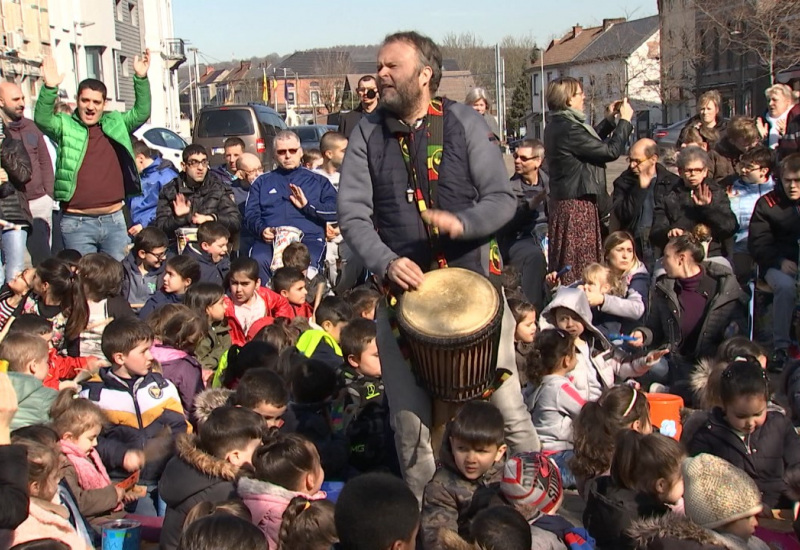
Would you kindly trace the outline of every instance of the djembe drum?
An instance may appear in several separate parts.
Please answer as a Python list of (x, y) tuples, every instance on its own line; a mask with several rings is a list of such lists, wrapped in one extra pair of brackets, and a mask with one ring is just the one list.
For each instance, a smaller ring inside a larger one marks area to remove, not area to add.
[(453, 417), (463, 403), (482, 396), (494, 383), (503, 311), (500, 294), (485, 277), (471, 271), (459, 268), (446, 268), (425, 273), (424, 282), (417, 290), (404, 293), (397, 303), (397, 318), (399, 329), (411, 351), (411, 365), (418, 381), (430, 394), (433, 400), (433, 423), (431, 435), (436, 455), (446, 422)]

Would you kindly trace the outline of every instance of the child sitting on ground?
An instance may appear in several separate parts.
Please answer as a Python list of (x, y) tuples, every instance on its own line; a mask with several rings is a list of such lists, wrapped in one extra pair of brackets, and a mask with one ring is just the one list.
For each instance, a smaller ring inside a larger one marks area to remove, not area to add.
[(329, 294), (330, 289), (325, 278), (323, 273), (317, 271), (316, 268), (311, 268), (311, 257), (307, 246), (300, 242), (292, 242), (283, 250), (283, 267), (291, 267), (300, 270), (306, 278), (308, 292), (306, 300), (310, 303), (314, 303), (318, 292), (321, 292), (323, 296)]
[(598, 549), (614, 550), (633, 547), (632, 542), (626, 531), (634, 520), (668, 514), (671, 506), (677, 505), (683, 496), (684, 486), (681, 465), (686, 455), (682, 447), (677, 441), (659, 434), (642, 435), (632, 430), (624, 430), (618, 435), (610, 475), (597, 478), (590, 483), (587, 504), (583, 514), (583, 524), (596, 541)]
[(0, 291), (0, 331), (4, 328), (6, 324), (12, 317), (19, 316), (22, 312), (22, 305), (32, 290), (32, 286), (36, 271), (32, 267), (22, 271), (6, 282), (6, 284)]
[(164, 263), (167, 255), (168, 239), (162, 230), (153, 226), (148, 226), (143, 229), (135, 236), (132, 249), (122, 262), (124, 275), (121, 294), (129, 303), (133, 309), (138, 311), (159, 288), (163, 287)]
[(363, 548), (364, 541), (371, 541), (369, 548), (400, 550), (412, 550), (415, 546), (420, 521), (419, 502), (403, 480), (391, 475), (378, 473), (371, 473), (356, 477), (344, 486), (336, 503), (335, 512), (336, 530), (342, 550)]
[(352, 308), (343, 298), (328, 296), (322, 300), (315, 314), (315, 322), (322, 329), (313, 329), (305, 331), (301, 336), (296, 345), (297, 349), (308, 358), (320, 361), (336, 371), (341, 365), (343, 360), (342, 353), (339, 343), (341, 331), (353, 316)]
[(111, 513), (122, 511), (121, 503), (136, 500), (134, 495), (112, 483), (105, 467), (96, 449), (97, 439), (104, 425), (108, 421), (101, 409), (89, 400), (77, 397), (75, 390), (67, 389), (61, 392), (50, 410), (52, 425), (60, 438), (60, 449), (69, 461), (63, 471), (65, 480), (75, 498), (82, 516), (97, 525), (109, 519), (119, 519), (123, 515)]
[(153, 330), (156, 341), (150, 350), (154, 360), (159, 363), (162, 376), (177, 386), (182, 407), (188, 419), (192, 418), (195, 396), (205, 388), (201, 365), (193, 355), (196, 346), (206, 333), (206, 323), (195, 311), (182, 304), (168, 304), (151, 316), (148, 323)]
[(349, 442), (343, 433), (333, 433), (332, 403), (339, 388), (336, 371), (315, 359), (303, 361), (293, 367), (290, 376), (290, 385), (292, 397), (290, 409), (297, 421), (296, 432), (308, 438), (316, 446), (327, 480), (345, 480), (349, 454)]
[(200, 267), (196, 259), (190, 256), (173, 256), (166, 261), (163, 286), (160, 290), (153, 294), (138, 313), (139, 318), (144, 320), (154, 311), (163, 305), (170, 304), (182, 303), (186, 291), (192, 284), (200, 279)]
[(271, 282), (274, 291), (286, 298), (292, 308), (294, 314), (293, 317), (302, 317), (308, 320), (312, 318), (314, 314), (313, 307), (306, 300), (307, 295), (306, 280), (302, 272), (295, 268), (287, 267), (282, 267), (274, 272)]
[[(98, 443), (98, 451), (113, 481), (120, 481), (140, 469), (139, 484), (147, 487), (148, 495), (136, 502), (136, 514), (163, 516), (164, 508), (157, 495), (157, 484), (163, 470), (172, 453), (172, 441), (178, 434), (186, 433), (188, 426), (176, 386), (160, 374), (151, 370), (153, 359), (150, 351), (154, 338), (153, 332), (147, 324), (135, 318), (115, 319), (107, 326), (102, 338), (102, 349), (111, 366), (100, 370), (98, 374), (82, 385), (81, 397), (88, 398), (104, 410), (111, 421), (111, 425), (104, 428)], [(144, 446), (152, 450), (148, 462), (144, 463)]]
[(507, 300), (508, 306), (514, 317), (516, 325), (514, 337), (515, 355), (521, 386), (524, 387), (528, 382), (526, 371), (527, 360), (527, 355), (531, 351), (537, 330), (537, 314), (533, 305), (523, 299), (517, 298), (510, 298)]
[(228, 255), (228, 248), (230, 236), (230, 232), (222, 223), (215, 221), (203, 222), (197, 229), (197, 243), (190, 243), (182, 250), (182, 255), (193, 256), (200, 266), (200, 276), (196, 282), (201, 281), (223, 285), (230, 269), (230, 261)]
[(786, 478), (800, 470), (800, 439), (790, 420), (781, 413), (767, 410), (769, 395), (769, 380), (766, 372), (755, 358), (740, 358), (731, 363), (722, 373), (720, 384), (721, 406), (704, 413), (705, 420), (693, 434), (686, 434), (684, 440), (690, 457), (705, 452), (721, 457), (742, 470), (754, 479), (759, 488), (764, 505), (769, 509), (791, 508), (794, 504)]
[(240, 258), (232, 262), (228, 280), (230, 297), (225, 300), (226, 309), (225, 313), (229, 324), (232, 344), (241, 346), (253, 339), (254, 335), (262, 328), (270, 324), (278, 317), (293, 318), (293, 310), (286, 299), (270, 289), (261, 286), (258, 262), (250, 258)]
[[(611, 269), (604, 265), (597, 263), (592, 263), (585, 268), (582, 274), (582, 282), (579, 286), (586, 294), (592, 309), (592, 324), (607, 337), (613, 334), (623, 334), (634, 329), (641, 321), (645, 313), (647, 296), (642, 296), (640, 286), (635, 279), (648, 277), (647, 272), (639, 273), (633, 268), (630, 270), (636, 272), (630, 285), (625, 277), (615, 277)], [(633, 254), (633, 240), (628, 239), (627, 244)], [(642, 266), (634, 254), (635, 265)], [(624, 239), (628, 234), (622, 233)]]
[(685, 461), (683, 465), (685, 516), (674, 513), (657, 518), (635, 522), (630, 529), (638, 548), (717, 548), (763, 550), (771, 548), (754, 534), (762, 508), (761, 496), (755, 482), (740, 470), (724, 460), (709, 454), (701, 454)]
[(53, 331), (52, 323), (43, 317), (35, 314), (23, 314), (16, 318), (9, 329), (9, 334), (18, 333), (32, 334), (41, 337), (47, 344), (49, 349), (48, 362), (48, 372), (43, 382), (43, 386), (57, 390), (77, 376), (81, 371), (88, 370), (93, 372), (106, 362), (96, 357), (71, 357), (59, 354), (52, 345)]
[(20, 440), (16, 442), (27, 449), (28, 475), (28, 484), (30, 499), (28, 518), (14, 530), (9, 540), (5, 542), (9, 547), (45, 538), (58, 541), (72, 550), (90, 550), (92, 547), (86, 543), (67, 519), (69, 512), (65, 507), (54, 502), (62, 475), (60, 457), (54, 448), (27, 440)]
[(45, 423), (49, 420), (48, 412), (57, 395), (57, 391), (42, 384), (49, 371), (48, 362), (49, 352), (48, 347), (44, 340), (36, 335), (24, 333), (15, 333), (7, 335), (0, 345), (0, 359), (7, 362), (8, 375), (17, 397), (18, 407), (10, 425), (12, 430), (36, 424)]
[(650, 352), (647, 356), (630, 361), (623, 357), (617, 357), (620, 353), (592, 323), (592, 314), (586, 294), (578, 288), (560, 287), (554, 298), (545, 308), (542, 313), (542, 328), (556, 327), (565, 331), (575, 339), (578, 362), (573, 372), (571, 379), (581, 397), (586, 401), (597, 400), (604, 389), (613, 386), (617, 380), (641, 376), (668, 353), (667, 349)]
[(196, 346), (194, 354), (203, 369), (203, 381), (209, 385), (209, 379), (218, 368), (223, 356), (231, 346), (230, 328), (225, 319), (225, 296), (224, 289), (221, 285), (214, 283), (201, 282), (191, 286), (187, 291), (184, 300), (185, 305), (192, 309), (207, 321), (207, 329), (205, 335)]
[(325, 478), (317, 450), (311, 442), (297, 434), (276, 434), (256, 450), (253, 456), (252, 463), (254, 470), (253, 478), (241, 478), (238, 484), (238, 493), (251, 512), (253, 523), (258, 526), (267, 537), (269, 550), (277, 550), (280, 527), (284, 511), (294, 497), (304, 496), (310, 500), (325, 500), (326, 494), (320, 490)]
[(339, 374), (343, 389), (338, 400), (337, 410), (341, 410), (342, 418), (342, 428), (350, 444), (350, 465), (362, 472), (386, 466), (387, 452), (391, 446), (391, 432), (388, 422), (388, 405), (381, 376), (381, 365), (376, 342), (377, 330), (374, 322), (365, 318), (355, 318), (341, 331), (341, 347), (345, 360)]
[(443, 528), (466, 534), (466, 513), (470, 508), (474, 492), (480, 487), (501, 480), (502, 461), (507, 447), (504, 442), (504, 420), (499, 410), (487, 401), (470, 401), (465, 404), (447, 427), (440, 452), (441, 465), (425, 488), (422, 502), (421, 533), (425, 548), (436, 548), (439, 530)]
[(226, 501), (236, 496), (235, 483), (242, 467), (250, 465), (254, 451), (260, 445), (263, 433), (261, 417), (251, 411), (241, 407), (224, 406), (214, 410), (200, 427), (196, 436), (188, 434), (179, 436), (176, 443), (176, 454), (167, 465), (159, 483), (159, 495), (168, 505), (161, 534), (160, 547), (164, 550), (173, 550), (177, 547), (186, 515), (199, 502), (217, 503)]
[(574, 338), (561, 329), (548, 329), (540, 332), (528, 357), (527, 373), (529, 384), (525, 391), (525, 401), (544, 452), (550, 456), (558, 466), (564, 486), (568, 488), (576, 486), (576, 482), (568, 465), (573, 456), (573, 421), (586, 403), (568, 377), (577, 363)]
[(352, 307), (354, 314), (354, 318), (361, 317), (374, 321), (375, 319), (376, 309), (381, 296), (377, 291), (365, 285), (354, 288), (344, 294), (344, 298)]
[(333, 544), (338, 542), (334, 520), (334, 503), (328, 500), (310, 500), (305, 497), (296, 497), (291, 500), (284, 513), (281, 524), (278, 545), (282, 549), (326, 550), (330, 550)]

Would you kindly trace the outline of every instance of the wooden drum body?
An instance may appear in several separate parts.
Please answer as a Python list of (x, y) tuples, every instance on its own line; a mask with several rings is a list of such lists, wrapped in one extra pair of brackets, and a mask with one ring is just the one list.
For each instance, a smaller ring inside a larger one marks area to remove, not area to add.
[(499, 293), (486, 278), (469, 270), (458, 268), (445, 268), (426, 273), (423, 284), (415, 291), (403, 293), (398, 302), (397, 318), (400, 331), (408, 344), (412, 354), (412, 367), (417, 378), (436, 401), (461, 403), (481, 396), (491, 385), (495, 379), (497, 353), (503, 310)]

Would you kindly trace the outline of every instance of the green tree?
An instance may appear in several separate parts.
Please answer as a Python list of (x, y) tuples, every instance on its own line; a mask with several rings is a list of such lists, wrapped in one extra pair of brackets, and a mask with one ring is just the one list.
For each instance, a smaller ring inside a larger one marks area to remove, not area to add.
[(519, 136), (520, 128), (524, 125), (526, 115), (530, 109), (532, 99), (530, 75), (523, 73), (519, 75), (512, 94), (511, 101), (506, 112), (506, 131), (508, 136)]

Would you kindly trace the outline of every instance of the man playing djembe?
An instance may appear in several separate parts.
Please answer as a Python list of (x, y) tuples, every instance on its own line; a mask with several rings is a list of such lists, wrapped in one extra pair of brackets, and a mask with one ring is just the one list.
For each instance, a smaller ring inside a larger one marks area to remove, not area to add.
[[(513, 217), (516, 204), (501, 155), (487, 124), (471, 107), (434, 97), (441, 77), (441, 52), (430, 39), (412, 31), (387, 36), (378, 54), (378, 73), (381, 107), (363, 118), (351, 135), (341, 174), (338, 207), (340, 226), (345, 240), (370, 269), (399, 293), (420, 287), (426, 271), (444, 266), (464, 268), (485, 276), (499, 269), (493, 235)], [(391, 310), (382, 304), (378, 311), (378, 345), (403, 477), (419, 498), (435, 470), (431, 433), (432, 423), (432, 402), (429, 393), (419, 384), (404, 357), (390, 322)], [(513, 350), (514, 319), (507, 307), (503, 313), (496, 366), (512, 373), (489, 398), (503, 412), (507, 440), (512, 452), (539, 450), (539, 442), (522, 399)]]

